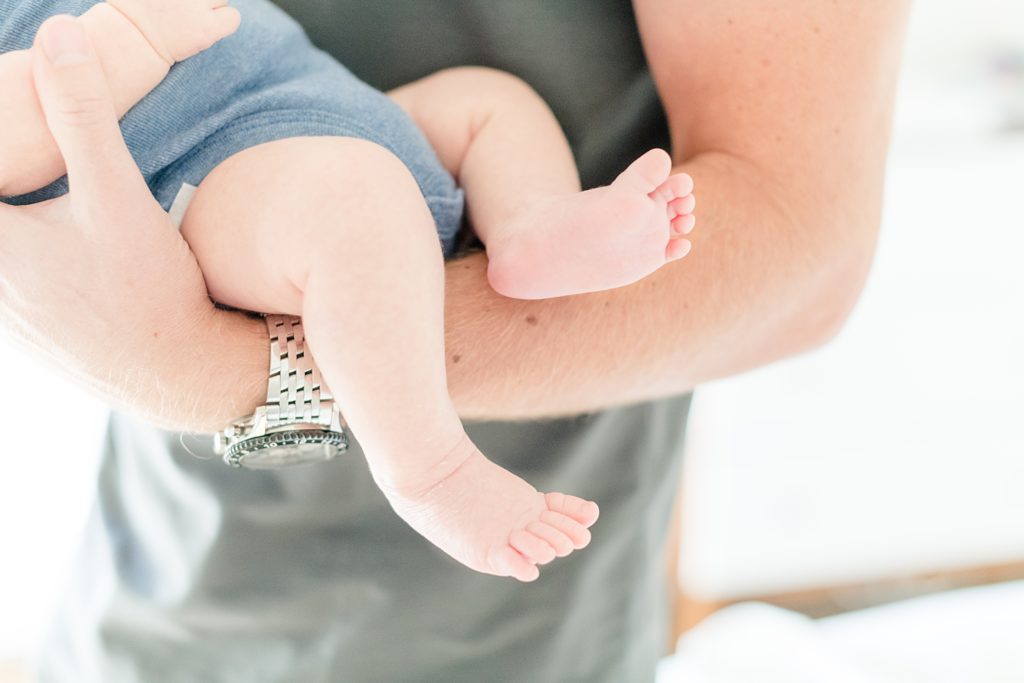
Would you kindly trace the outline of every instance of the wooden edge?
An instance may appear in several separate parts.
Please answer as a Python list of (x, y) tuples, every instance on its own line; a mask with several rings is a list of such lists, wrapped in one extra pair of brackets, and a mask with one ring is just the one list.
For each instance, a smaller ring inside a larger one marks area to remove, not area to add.
[(754, 595), (740, 599), (730, 600), (722, 605), (751, 600), (763, 602), (802, 613), (813, 618), (830, 616), (854, 610), (869, 608), (902, 600), (958, 589), (1024, 579), (1024, 561), (943, 569), (897, 575), (877, 580), (766, 595)]
[(29, 675), (26, 666), (21, 662), (17, 660), (0, 660), (0, 683), (29, 683)]
[[(673, 619), (668, 653), (674, 652), (675, 644), (680, 636), (715, 611), (736, 603), (751, 601), (761, 602), (797, 612), (813, 618), (820, 618), (891, 603), (916, 597), (958, 589), (1024, 579), (1024, 561), (989, 565), (955, 568), (905, 574), (877, 580), (773, 594), (752, 595), (720, 601), (707, 601), (686, 594), (685, 589), (678, 585), (677, 574), (672, 573)], [(679, 539), (675, 538), (666, 545), (674, 546), (677, 556)]]

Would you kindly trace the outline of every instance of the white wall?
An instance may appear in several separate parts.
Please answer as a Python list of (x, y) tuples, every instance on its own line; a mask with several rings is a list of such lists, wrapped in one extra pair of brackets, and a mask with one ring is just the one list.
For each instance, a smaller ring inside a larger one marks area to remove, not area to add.
[(25, 355), (0, 344), (0, 363), (8, 390), (0, 395), (0, 408), (5, 432), (0, 450), (0, 553), (0, 659), (22, 654), (39, 638), (60, 585), (65, 581), (76, 540), (84, 523), (95, 476), (105, 414), (104, 407), (76, 387), (44, 370)]
[(972, 3), (921, 1), (915, 7), (897, 113), (881, 239), (874, 268), (861, 301), (840, 338), (821, 351), (706, 387), (697, 394), (686, 470), (682, 578), (690, 592), (708, 598), (725, 598), (891, 576), (900, 572), (1024, 560), (1024, 267), (1024, 214), (1019, 206), (1024, 182), (1024, 121), (1015, 118), (1024, 92), (1024, 2)]

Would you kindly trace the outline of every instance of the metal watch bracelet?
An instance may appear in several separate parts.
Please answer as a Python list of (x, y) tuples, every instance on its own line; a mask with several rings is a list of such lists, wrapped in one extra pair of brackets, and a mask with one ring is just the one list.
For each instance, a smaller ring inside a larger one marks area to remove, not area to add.
[(330, 459), (347, 448), (348, 442), (343, 431), (345, 424), (330, 392), (312, 358), (307, 352), (301, 319), (295, 316), (265, 315), (265, 320), (270, 339), (270, 363), (266, 404), (250, 415), (234, 421), (223, 431), (215, 436), (214, 451), (223, 456), (226, 463), (234, 467), (273, 468)]

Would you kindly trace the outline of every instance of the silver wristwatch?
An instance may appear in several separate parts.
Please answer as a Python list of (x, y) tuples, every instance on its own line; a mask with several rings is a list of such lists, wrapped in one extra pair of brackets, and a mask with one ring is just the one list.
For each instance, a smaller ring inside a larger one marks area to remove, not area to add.
[(330, 460), (348, 448), (348, 440), (344, 432), (345, 424), (340, 412), (311, 357), (307, 355), (301, 320), (295, 316), (267, 315), (265, 319), (270, 336), (270, 370), (266, 404), (256, 409), (255, 413), (234, 421), (214, 438), (214, 450), (229, 466), (256, 469), (272, 469)]

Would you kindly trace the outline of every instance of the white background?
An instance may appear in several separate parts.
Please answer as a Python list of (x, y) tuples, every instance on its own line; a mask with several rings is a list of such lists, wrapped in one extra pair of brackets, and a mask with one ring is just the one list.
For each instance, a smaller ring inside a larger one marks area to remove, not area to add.
[(895, 123), (882, 232), (874, 267), (861, 301), (840, 337), (822, 350), (733, 379), (708, 385), (697, 392), (686, 464), (681, 575), (689, 593), (706, 598), (730, 598), (893, 576), (908, 572), (1024, 560), (1024, 210), (1024, 2), (969, 2), (915, 2)]
[[(1024, 192), (1024, 4), (1010, 0), (965, 3), (948, 0), (924, 0), (915, 5), (891, 158), (887, 205), (876, 264), (864, 296), (844, 333), (826, 349), (738, 378), (709, 385), (697, 394), (688, 455), (682, 574), (691, 593), (714, 598), (888, 576), (905, 571), (1024, 559), (1024, 364), (1020, 358), (1024, 343), (1024, 221), (1019, 203)], [(17, 353), (0, 349), (5, 391), (0, 397), (6, 444), (0, 454), (0, 532), (3, 542), (0, 578), (0, 658), (24, 654), (36, 640), (65, 572), (92, 493), (104, 412), (101, 406)], [(49, 419), (60, 414), (60, 428)]]

